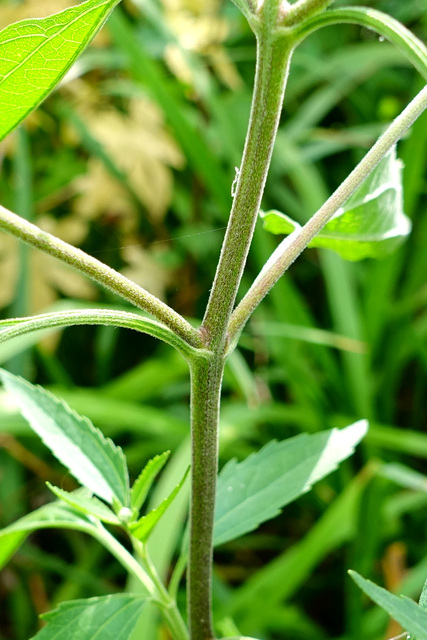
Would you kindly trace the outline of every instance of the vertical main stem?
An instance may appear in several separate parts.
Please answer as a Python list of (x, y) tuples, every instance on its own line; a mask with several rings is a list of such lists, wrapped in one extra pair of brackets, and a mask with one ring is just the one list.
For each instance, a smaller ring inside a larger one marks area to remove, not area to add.
[(253, 98), (249, 126), (230, 217), (214, 281), (200, 334), (211, 355), (206, 358), (197, 358), (191, 362), (192, 406), (192, 491), (190, 515), (190, 543), (188, 573), (188, 615), (191, 640), (214, 640), (211, 606), (211, 583), (213, 544), (213, 532), (216, 488), (219, 409), (222, 379), (227, 350), (227, 330), (250, 246), (267, 176), (280, 117), (290, 60), (293, 49), (293, 40), (282, 34), (278, 35), (275, 29), (279, 12), (279, 1), (264, 2), (265, 16), (259, 15), (257, 39), (257, 65)]
[(192, 453), (192, 484), (190, 518), (190, 542), (188, 572), (188, 615), (191, 640), (210, 640), (214, 639), (211, 608), (211, 579), (213, 548), (213, 533), (218, 453), (218, 428), (221, 387), (224, 365), (224, 359), (213, 356), (209, 359), (197, 359), (191, 363), (191, 373)]
[(250, 246), (267, 176), (279, 121), (292, 50), (292, 46), (283, 38), (278, 38), (268, 29), (264, 29), (257, 35), (257, 65), (254, 92), (248, 131), (230, 217), (214, 281), (203, 324), (209, 346), (214, 351), (224, 349), (228, 322), (233, 308)]

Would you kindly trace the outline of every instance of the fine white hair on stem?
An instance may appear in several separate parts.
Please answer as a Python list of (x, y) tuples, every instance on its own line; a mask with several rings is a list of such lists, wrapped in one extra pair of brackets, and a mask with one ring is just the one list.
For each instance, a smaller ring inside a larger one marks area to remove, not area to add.
[(235, 193), (236, 195), (237, 186), (240, 175), (240, 169), (237, 167), (235, 167), (235, 175), (231, 188), (231, 195), (234, 199)]

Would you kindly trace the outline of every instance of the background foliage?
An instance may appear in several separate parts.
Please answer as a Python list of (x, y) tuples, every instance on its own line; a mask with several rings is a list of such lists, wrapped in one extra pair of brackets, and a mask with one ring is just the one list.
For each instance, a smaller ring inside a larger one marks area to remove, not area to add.
[[(415, 227), (408, 241), (390, 258), (351, 264), (326, 251), (308, 250), (279, 283), (254, 316), (230, 361), (225, 382), (221, 434), (221, 465), (234, 456), (240, 459), (271, 440), (346, 424), (365, 416), (371, 420), (371, 431), (356, 456), (273, 521), (243, 539), (221, 546), (216, 553), (215, 607), (223, 635), (246, 633), (265, 639), (386, 638), (399, 632), (380, 610), (371, 607), (344, 573), (350, 567), (388, 588), (417, 598), (426, 575), (425, 538), (426, 478), (422, 475), (427, 452), (425, 405), (427, 374), (427, 221), (423, 214), (426, 200), (427, 115), (422, 116), (397, 151), (404, 162), (405, 208)], [(119, 269), (190, 318), (200, 318), (209, 291), (231, 200), (230, 187), (240, 160), (249, 109), (255, 56), (253, 35), (233, 4), (184, 0), (134, 0), (116, 9), (108, 24), (54, 94), (1, 147), (0, 197), (3, 204)], [(368, 31), (344, 25), (316, 33), (298, 49), (292, 66), (283, 115), (263, 209), (278, 208), (300, 222), (307, 219), (357, 162), (384, 127), (405, 106), (422, 82), (400, 53)], [(171, 350), (142, 335), (103, 327), (78, 327), (1, 345), (0, 361), (12, 371), (48, 386), (125, 448), (133, 478), (148, 457), (171, 448), (173, 457), (150, 498), (155, 505), (180, 478), (188, 460), (188, 380), (185, 363)], [(0, 640), (28, 640), (37, 630), (36, 615), (54, 607), (60, 600), (103, 595), (124, 587), (124, 575), (98, 544), (81, 534), (50, 531), (34, 535), (0, 575)], [(116, 305), (116, 300), (64, 266), (1, 235), (0, 240), (0, 303), (2, 317), (19, 316), (64, 305)], [(51, 499), (45, 480), (71, 491), (74, 485), (0, 393), (0, 527)], [(181, 495), (149, 544), (161, 571), (168, 575), (185, 521), (185, 497)], [(398, 18), (426, 42), (427, 13), (422, 1), (377, 0), (367, 3)], [(45, 15), (74, 4), (65, 0), (3, 1), (0, 7), (0, 27), (24, 17)], [(242, 288), (249, 284), (277, 243), (259, 224)], [(153, 640), (166, 637), (147, 613), (144, 639)]]

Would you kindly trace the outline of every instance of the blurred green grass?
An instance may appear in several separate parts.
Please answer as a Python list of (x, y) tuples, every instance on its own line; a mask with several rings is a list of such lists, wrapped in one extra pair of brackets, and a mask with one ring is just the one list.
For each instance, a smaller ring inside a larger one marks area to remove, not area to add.
[[(400, 486), (379, 474), (382, 464), (397, 461), (423, 473), (427, 456), (426, 394), (427, 390), (427, 226), (424, 215), (426, 200), (427, 116), (423, 115), (397, 149), (405, 165), (405, 210), (415, 226), (408, 242), (386, 260), (349, 265), (331, 253), (308, 250), (277, 285), (252, 318), (228, 367), (224, 385), (221, 436), (221, 464), (234, 455), (241, 459), (271, 439), (347, 424), (363, 416), (371, 420), (370, 434), (353, 459), (276, 519), (245, 539), (228, 544), (217, 552), (214, 591), (216, 615), (224, 634), (239, 632), (265, 640), (304, 639), (376, 640), (398, 634), (381, 611), (369, 607), (344, 574), (347, 567), (416, 599), (427, 574), (425, 554), (425, 491)], [(233, 5), (211, 2), (202, 7), (183, 1), (175, 5), (138, 1), (117, 9), (103, 36), (83, 57), (70, 78), (2, 148), (1, 203), (68, 239), (159, 293), (189, 319), (202, 317), (226, 223), (235, 168), (239, 164), (249, 110), (255, 54), (252, 35)], [(316, 33), (296, 52), (263, 207), (281, 209), (300, 221), (306, 220), (353, 167), (391, 118), (398, 114), (422, 84), (401, 54), (366, 30), (345, 25)], [(184, 361), (148, 337), (109, 328), (78, 327), (39, 339), (26, 338), (0, 348), (1, 363), (55, 391), (125, 448), (134, 477), (151, 455), (171, 448), (177, 461), (156, 487), (155, 503), (174, 481), (188, 454), (188, 378)], [(60, 600), (105, 593), (125, 586), (125, 576), (94, 542), (79, 535), (47, 532), (33, 537), (0, 576), (0, 640), (27, 640), (37, 629), (36, 615)], [(74, 486), (0, 394), (0, 521), (3, 526), (49, 499), (44, 480)], [(0, 240), (0, 298), (2, 318), (45, 309), (60, 299), (118, 304), (108, 293), (89, 288), (69, 273), (3, 236)], [(186, 516), (184, 502), (154, 536), (151, 552), (165, 575), (169, 575)], [(427, 41), (427, 12), (418, 0), (378, 0), (366, 4), (391, 13)], [(241, 292), (245, 291), (278, 242), (257, 227)], [(158, 640), (161, 636), (154, 616), (144, 619), (144, 640)], [(131, 144), (134, 128), (142, 135), (141, 144)], [(6, 0), (0, 11), (20, 6)], [(106, 123), (102, 130), (94, 126), (94, 118)]]

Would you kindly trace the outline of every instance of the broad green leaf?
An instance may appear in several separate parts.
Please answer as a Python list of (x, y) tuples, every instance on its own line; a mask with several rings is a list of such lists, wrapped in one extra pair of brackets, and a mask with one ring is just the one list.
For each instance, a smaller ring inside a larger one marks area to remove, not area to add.
[(74, 477), (92, 492), (110, 504), (115, 501), (124, 506), (129, 506), (130, 498), (128, 472), (125, 458), (121, 449), (103, 435), (89, 420), (78, 415), (63, 402), (38, 386), (32, 385), (23, 379), (0, 369), (0, 377), (7, 391), (11, 394), (19, 409), (30, 425), (52, 452), (69, 470)]
[[(333, 250), (345, 259), (354, 261), (366, 258), (381, 258), (395, 249), (411, 231), (411, 222), (403, 212), (402, 181), (401, 177), (402, 169), (400, 161), (396, 157), (395, 146), (371, 173), (355, 192), (307, 246)], [(280, 212), (274, 210), (260, 213), (264, 221), (264, 228), (274, 234), (289, 234), (301, 228), (299, 224)]]
[(167, 451), (162, 454), (156, 456), (149, 461), (133, 484), (131, 491), (131, 508), (139, 511), (144, 502), (153, 483), (158, 474), (170, 456), (170, 451)]
[(34, 640), (128, 640), (136, 624), (146, 600), (139, 595), (123, 594), (117, 594), (72, 601), (60, 604), (57, 609), (42, 615), (41, 618), (47, 622), (46, 626), (34, 636)]
[(182, 479), (169, 495), (168, 497), (163, 500), (159, 506), (151, 511), (146, 515), (142, 517), (136, 522), (130, 525), (129, 529), (134, 537), (145, 543), (147, 541), (155, 526), (178, 494), (188, 475), (189, 469), (188, 467)]
[(0, 141), (32, 111), (37, 107), (62, 78), (102, 26), (113, 9), (121, 0), (89, 0), (82, 4), (43, 19), (29, 19), (10, 25), (0, 32)]
[(96, 517), (100, 520), (109, 524), (118, 525), (122, 524), (119, 518), (102, 502), (96, 498), (89, 495), (84, 495), (81, 490), (76, 492), (70, 493), (52, 485), (47, 481), (47, 486), (55, 495), (57, 497), (75, 510), (84, 514)]
[(67, 506), (57, 502), (55, 502), (44, 506), (25, 516), (4, 529), (0, 530), (0, 569), (4, 566), (25, 540), (31, 532), (45, 528), (62, 528), (75, 529), (93, 534), (94, 528), (90, 521), (84, 516), (78, 514)]
[(350, 570), (350, 575), (356, 583), (372, 600), (386, 611), (410, 634), (414, 635), (417, 640), (427, 640), (427, 611), (410, 599), (405, 596), (397, 596), (378, 586), (370, 581), (365, 579), (355, 572)]
[(309, 490), (314, 483), (335, 469), (338, 463), (350, 456), (355, 447), (367, 431), (367, 422), (362, 420), (341, 430), (336, 429), (311, 435), (303, 434), (281, 442), (273, 441), (240, 463), (232, 459), (222, 470), (219, 476), (217, 492), (217, 505), (215, 517), (214, 544), (218, 545), (238, 537), (256, 528), (261, 523), (278, 515), (281, 508)]

